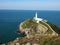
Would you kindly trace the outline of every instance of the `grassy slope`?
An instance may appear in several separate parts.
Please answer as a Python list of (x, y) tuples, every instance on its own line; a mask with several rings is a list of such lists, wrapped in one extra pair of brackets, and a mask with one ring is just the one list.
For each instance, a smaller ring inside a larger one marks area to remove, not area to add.
[(47, 22), (52, 28), (53, 30), (59, 34), (60, 34), (60, 28), (55, 25), (48, 22)]
[(37, 26), (37, 23), (35, 21), (34, 23), (32, 19), (30, 19), (25, 22), (24, 23), (22, 26), (24, 28), (31, 28), (33, 26)]
[(44, 37), (40, 39), (40, 45), (60, 45), (60, 41), (59, 37), (55, 37), (49, 38), (51, 37), (44, 38)]
[(48, 34), (52, 34), (52, 32), (50, 28), (48, 28), (50, 27), (45, 24), (46, 23), (40, 22), (41, 24), (45, 25), (48, 29), (46, 33)]
[[(37, 23), (32, 20), (32, 19), (27, 20), (22, 26), (23, 28), (31, 28), (32, 26), (37, 26)], [(52, 24), (50, 22), (47, 22), (52, 28), (54, 31), (57, 32), (58, 34), (60, 34), (60, 28), (53, 24)], [(48, 26), (48, 33), (52, 33)], [(43, 24), (46, 25), (46, 24), (42, 23)], [(41, 23), (41, 22), (40, 22)]]

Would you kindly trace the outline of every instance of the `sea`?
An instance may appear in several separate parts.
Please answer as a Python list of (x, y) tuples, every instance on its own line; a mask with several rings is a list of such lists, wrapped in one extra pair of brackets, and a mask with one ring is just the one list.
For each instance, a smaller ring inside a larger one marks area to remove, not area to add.
[(24, 21), (25, 20), (30, 19), (28, 18), (33, 18), (34, 17), (36, 12), (38, 13), (38, 17), (46, 20), (53, 24), (58, 25), (56, 26), (60, 27), (60, 11), (53, 11), (49, 10), (51, 11), (45, 10), (0, 10), (0, 43), (6, 43), (12, 41), (18, 37), (23, 37), (23, 35), (22, 34), (18, 34), (17, 31), (20, 23)]

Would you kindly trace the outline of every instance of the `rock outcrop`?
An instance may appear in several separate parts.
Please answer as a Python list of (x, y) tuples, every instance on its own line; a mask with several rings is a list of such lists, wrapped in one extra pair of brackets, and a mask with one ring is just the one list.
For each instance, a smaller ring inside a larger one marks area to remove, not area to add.
[(58, 36), (58, 33), (57, 33), (53, 30), (49, 24), (46, 23), (48, 22), (43, 21), (45, 20), (38, 22), (40, 23), (36, 23), (33, 19), (29, 19), (21, 23), (19, 29), (21, 32), (25, 32), (25, 33), (27, 36), (28, 37), (32, 35), (38, 35), (36, 34), (41, 35), (49, 35)]
[[(26, 36), (24, 37), (19, 37), (17, 38), (13, 41), (11, 41), (5, 45), (42, 45), (47, 44), (47, 45), (51, 44), (55, 45), (55, 43), (58, 44), (56, 43), (60, 44), (60, 43), (58, 43), (59, 40), (60, 42), (60, 36), (57, 35), (59, 34), (55, 32), (48, 23), (44, 21), (44, 20), (38, 23), (37, 23), (33, 20), (31, 19), (29, 19), (23, 22), (19, 25), (19, 31), (20, 33), (24, 33), (25, 31)], [(57, 43), (56, 41), (57, 40)], [(45, 44), (45, 42), (46, 42), (46, 43)], [(52, 42), (53, 42), (53, 43), (52, 44)]]

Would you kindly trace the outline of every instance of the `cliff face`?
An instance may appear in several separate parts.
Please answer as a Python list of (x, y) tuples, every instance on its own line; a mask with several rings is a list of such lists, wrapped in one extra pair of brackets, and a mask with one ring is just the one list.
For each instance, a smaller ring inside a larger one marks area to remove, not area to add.
[(24, 33), (28, 36), (27, 37), (34, 35), (53, 35), (58, 36), (58, 33), (55, 32), (48, 23), (44, 21), (45, 20), (38, 22), (40, 23), (36, 23), (36, 21), (32, 19), (28, 19), (30, 20), (27, 20), (21, 23), (19, 29), (21, 32), (26, 32)]
[[(60, 35), (57, 35), (59, 34), (55, 32), (51, 26), (52, 26), (52, 25), (45, 21), (44, 20), (39, 22), (40, 23), (36, 23), (36, 21), (32, 19), (29, 19), (23, 22), (19, 25), (19, 33), (23, 33), (27, 36), (23, 37), (16, 38), (14, 41), (11, 41), (5, 45), (60, 45)], [(1, 43), (1, 45), (2, 45), (2, 44)]]

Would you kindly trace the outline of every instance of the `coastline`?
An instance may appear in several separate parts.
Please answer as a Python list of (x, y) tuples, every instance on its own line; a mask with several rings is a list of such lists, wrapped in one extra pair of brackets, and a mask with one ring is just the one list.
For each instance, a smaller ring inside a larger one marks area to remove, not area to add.
[[(60, 36), (52, 36), (52, 35), (47, 35), (47, 34), (46, 35), (40, 34), (39, 35), (30, 36), (29, 38), (25, 36), (25, 37), (17, 37), (16, 39), (7, 43), (7, 45), (13, 45), (13, 44), (16, 44), (16, 45), (19, 44), (19, 45), (27, 44), (29, 40), (29, 44), (39, 44), (39, 43), (35, 43), (38, 42), (40, 39), (47, 39), (42, 37), (47, 37), (48, 38), (50, 37), (51, 38), (51, 41), (53, 37), (54, 37), (56, 38)], [(21, 28), (22, 25), (23, 25), (24, 22), (26, 22), (28, 20), (25, 21), (20, 23), (20, 28), (19, 29), (22, 29), (18, 31), (21, 31), (23, 28)], [(38, 41), (30, 41), (33, 40), (34, 37), (34, 40), (36, 40), (37, 39)], [(27, 43), (24, 42), (27, 42)], [(21, 42), (21, 41), (23, 41)], [(22, 31), (23, 32), (23, 31)], [(54, 39), (55, 40), (55, 39)], [(58, 39), (57, 40), (58, 40)], [(25, 40), (25, 41), (24, 40)], [(31, 43), (32, 42), (32, 43)], [(34, 43), (33, 43), (34, 42)], [(5, 45), (5, 44), (4, 45)]]
[[(50, 19), (49, 21), (51, 22)], [(58, 22), (57, 20), (56, 22)], [(39, 15), (40, 15), (40, 14), (39, 13)], [(54, 22), (53, 21), (53, 23), (54, 23)]]

